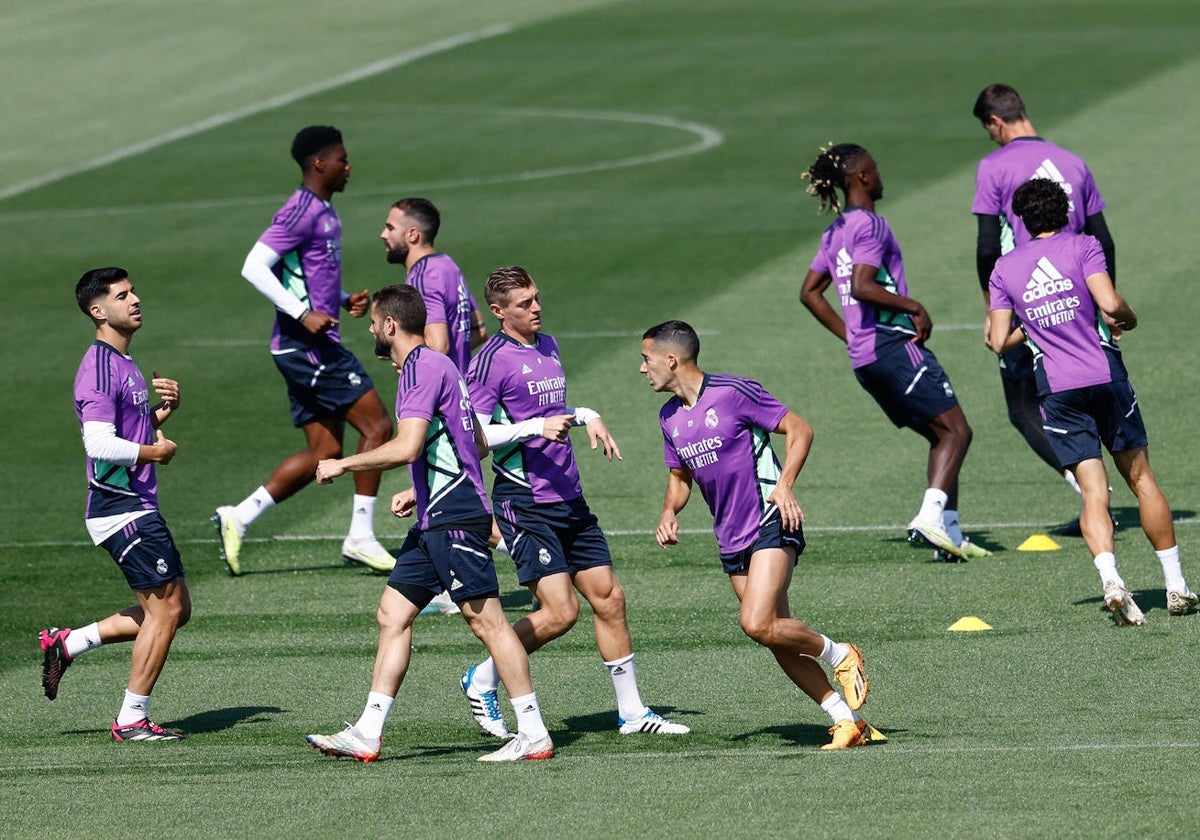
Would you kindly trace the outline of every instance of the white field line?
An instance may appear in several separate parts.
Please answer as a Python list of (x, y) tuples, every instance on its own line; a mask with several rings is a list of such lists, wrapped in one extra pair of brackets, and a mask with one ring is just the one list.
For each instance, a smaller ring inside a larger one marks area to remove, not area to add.
[(303, 86), (264, 101), (211, 117), (152, 138), (125, 146), (120, 149), (75, 166), (63, 168), (5, 188), (0, 189), (0, 201), (19, 195), (72, 176), (100, 168), (189, 137), (271, 110), (292, 104), (305, 98), (371, 77), (434, 55), (512, 32), (513, 26), (506, 24), (499, 24), (478, 31), (454, 36), (399, 53), (311, 85)]
[[(905, 523), (887, 524), (841, 525), (825, 526), (804, 525), (804, 530), (806, 534), (877, 533), (888, 533), (903, 534), (908, 527)], [(331, 534), (282, 534), (266, 537), (246, 537), (242, 542), (251, 543), (318, 541), (342, 541), (345, 533)], [(48, 540), (44, 541), (0, 541), (0, 549), (70, 547), (92, 546), (91, 540)], [(997, 529), (1044, 529), (1062, 525), (1061, 521), (1053, 522), (1025, 522), (994, 522), (970, 523), (969, 530), (974, 531)], [(654, 537), (655, 530), (648, 529), (616, 529), (604, 528), (604, 533), (611, 537)], [(211, 538), (176, 539), (178, 544), (215, 544), (217, 539), (215, 535)], [(680, 529), (679, 533), (683, 535), (711, 535), (711, 528)], [(1200, 523), (1200, 517), (1174, 519), (1175, 526), (1186, 526)]]
[[(265, 337), (245, 338), (237, 338), (218, 339), (201, 338), (184, 340), (178, 344), (185, 347), (212, 348), (256, 346), (266, 347), (267, 342)], [(615, 330), (601, 330), (599, 331), (579, 331), (553, 332), (554, 337), (561, 339), (618, 339), (641, 338), (641, 331)], [(720, 335), (720, 330), (697, 330), (698, 334), (704, 336)]]
[[(354, 190), (355, 199), (397, 194), (524, 182), (592, 173), (651, 164), (701, 153), (721, 145), (725, 138), (717, 129), (703, 124), (680, 120), (665, 115), (607, 111), (590, 111), (566, 109), (504, 108), (474, 108), (462, 106), (437, 109), (442, 112), (617, 122), (651, 125), (687, 133), (695, 137), (694, 142), (661, 151), (605, 160), (594, 160), (572, 165), (425, 182), (378, 186)], [(279, 194), (176, 202), (72, 209), (71, 217), (109, 217), (137, 214), (237, 208), (278, 202)], [(0, 215), (2, 221), (35, 221), (61, 218), (62, 210), (42, 210)], [(99, 158), (78, 172), (130, 156), (123, 153), (118, 157)], [(191, 126), (182, 137), (196, 133)], [(225, 114), (218, 125), (231, 121)], [(78, 173), (64, 170), (61, 177)], [(0, 190), (0, 200), (8, 196)], [(235, 112), (238, 117), (248, 114)]]
[[(574, 762), (605, 763), (653, 760), (684, 761), (699, 759), (724, 759), (744, 763), (746, 756), (825, 761), (853, 760), (858, 762), (916, 755), (966, 755), (1035, 754), (1137, 751), (1145, 750), (1164, 751), (1194, 750), (1200, 748), (1200, 742), (1158, 741), (1069, 744), (1039, 743), (1035, 744), (905, 745), (897, 735), (887, 742), (851, 751), (829, 753), (805, 746), (771, 749), (754, 748), (708, 749), (663, 752), (644, 750), (594, 755), (567, 750), (555, 753), (555, 763)], [(139, 762), (139, 767), (185, 770), (203, 772), (209, 768), (234, 768), (250, 773), (269, 767), (308, 767), (327, 762), (312, 756), (263, 760), (256, 752), (254, 758), (207, 761), (192, 756), (187, 761)], [(104, 771), (105, 767), (97, 763), (81, 764), (9, 764), (0, 766), (0, 775), (45, 772), (77, 771), (86, 773)], [(445, 764), (443, 758), (425, 758), (419, 755), (405, 755), (402, 744), (383, 763), (394, 761), (425, 768), (434, 763)], [(304, 746), (296, 746), (296, 752), (303, 756)]]

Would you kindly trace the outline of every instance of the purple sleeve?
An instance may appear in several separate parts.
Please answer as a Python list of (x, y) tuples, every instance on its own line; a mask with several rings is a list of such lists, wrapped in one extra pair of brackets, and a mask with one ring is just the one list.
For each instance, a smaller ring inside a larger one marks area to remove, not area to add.
[(481, 381), (478, 377), (477, 367), (478, 355), (469, 364), (468, 373), (466, 378), (470, 399), (476, 414), (486, 415), (490, 416), (498, 401), (498, 394), (496, 382)]
[(818, 249), (810, 265), (810, 270), (825, 275), (832, 276), (833, 272), (831, 266), (831, 262), (827, 256), (827, 252), (829, 235), (828, 231), (822, 235)]
[(971, 211), (974, 214), (999, 216), (1003, 214), (1003, 205), (995, 176), (988, 165), (986, 157), (977, 167), (975, 196)]
[(308, 215), (296, 217), (291, 213), (286, 213), (282, 209), (274, 218), (271, 224), (260, 237), (258, 241), (270, 248), (277, 254), (285, 254), (297, 248), (311, 238), (308, 228)]
[(1098, 240), (1091, 236), (1082, 236), (1080, 246), (1080, 264), (1084, 271), (1083, 279), (1098, 273), (1108, 273), (1107, 262), (1103, 249)]
[(1000, 309), (1015, 309), (1014, 304), (1002, 284), (1001, 265), (999, 261), (989, 279), (989, 311)]
[(759, 385), (759, 396), (757, 402), (750, 407), (748, 418), (752, 424), (772, 433), (788, 413), (788, 408)]
[(1104, 200), (1095, 184), (1093, 176), (1090, 170), (1085, 170), (1085, 177), (1083, 188), (1086, 195), (1085, 210), (1085, 216), (1093, 216), (1102, 211), (1105, 206)]
[(432, 421), (439, 403), (439, 396), (443, 382), (442, 377), (435, 375), (438, 371), (432, 366), (422, 366), (418, 368), (420, 375), (413, 376), (413, 380), (398, 397), (397, 414), (397, 421), (412, 418), (417, 418)]
[(662, 432), (664, 441), (664, 461), (667, 468), (672, 469), (678, 468), (682, 465), (667, 428), (668, 420), (665, 411), (659, 414), (660, 428)]
[(438, 276), (427, 278), (420, 288), (426, 305), (427, 315), (426, 324), (447, 324), (446, 314), (447, 310), (447, 287), (445, 275), (439, 274)]
[[(885, 248), (885, 240), (883, 236), (875, 234), (877, 229), (882, 229), (882, 220), (878, 217), (871, 217), (871, 223), (861, 223), (847, 226), (848, 235), (846, 245), (852, 264), (860, 264), (878, 267), (883, 266), (883, 255)], [(854, 214), (861, 217), (864, 214)], [(878, 218), (878, 224), (873, 223)]]

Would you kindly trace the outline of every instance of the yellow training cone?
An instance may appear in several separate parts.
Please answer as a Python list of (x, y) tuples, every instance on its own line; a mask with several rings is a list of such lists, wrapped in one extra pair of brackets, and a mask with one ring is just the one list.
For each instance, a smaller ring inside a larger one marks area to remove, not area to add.
[(1031, 536), (1018, 546), (1017, 550), (1022, 551), (1048, 551), (1057, 550), (1061, 547), (1048, 536), (1043, 534), (1036, 534)]
[(992, 630), (992, 627), (980, 619), (974, 616), (966, 616), (957, 621), (948, 628), (949, 631), (963, 632)]

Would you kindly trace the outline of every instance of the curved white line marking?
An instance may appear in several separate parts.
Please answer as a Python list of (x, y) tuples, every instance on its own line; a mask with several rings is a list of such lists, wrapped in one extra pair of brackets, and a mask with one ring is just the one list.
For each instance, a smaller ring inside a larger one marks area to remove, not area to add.
[[(695, 140), (689, 144), (655, 152), (600, 161), (492, 175), (355, 189), (354, 198), (393, 195), (399, 192), (429, 191), (530, 181), (585, 174), (652, 164), (705, 152), (722, 144), (725, 138), (720, 131), (704, 124), (676, 119), (665, 115), (566, 109), (512, 108), (456, 108), (407, 109), (443, 113), (482, 114), (492, 116), (520, 116), (615, 122), (655, 126), (694, 135)], [(269, 195), (97, 208), (80, 208), (70, 211), (73, 217), (106, 217), (143, 213), (237, 208), (279, 202), (279, 194)], [(21, 213), (0, 214), (2, 221), (35, 221), (61, 218), (62, 210), (46, 210)], [(123, 154), (93, 161), (96, 166), (114, 162), (130, 155)], [(64, 172), (62, 177), (78, 172)], [(6, 196), (0, 191), (0, 200)]]
[(63, 168), (15, 185), (0, 189), (0, 201), (19, 195), (72, 176), (97, 169), (182, 139), (267, 111), (291, 104), (302, 99), (383, 73), (433, 55), (511, 32), (513, 27), (507, 24), (499, 24), (475, 32), (454, 36), (400, 53), (308, 86), (301, 87), (259, 103), (214, 116), (156, 137), (126, 146), (121, 149), (76, 166)]

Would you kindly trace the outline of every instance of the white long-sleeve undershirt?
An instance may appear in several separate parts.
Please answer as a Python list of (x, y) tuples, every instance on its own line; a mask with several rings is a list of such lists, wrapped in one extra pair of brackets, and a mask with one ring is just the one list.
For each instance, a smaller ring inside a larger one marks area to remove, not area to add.
[(83, 423), (82, 434), (86, 454), (93, 459), (120, 466), (136, 466), (140, 453), (140, 444), (116, 436), (115, 424), (98, 421), (87, 421)]
[(242, 276), (272, 303), (280, 311), (298, 321), (308, 308), (304, 303), (289, 293), (272, 270), (282, 257), (262, 242), (257, 242), (246, 257), (242, 270)]

